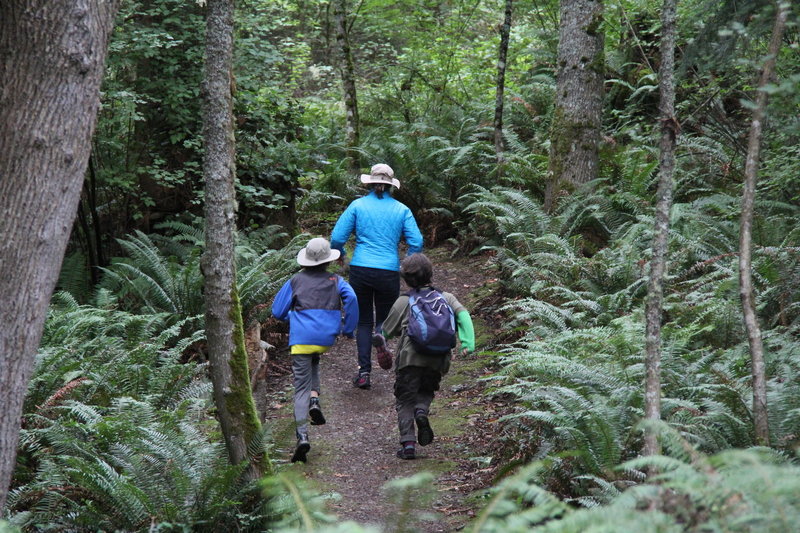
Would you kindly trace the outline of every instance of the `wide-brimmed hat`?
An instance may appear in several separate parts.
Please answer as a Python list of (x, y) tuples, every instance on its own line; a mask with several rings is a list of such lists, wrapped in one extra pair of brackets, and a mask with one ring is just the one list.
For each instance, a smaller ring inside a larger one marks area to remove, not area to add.
[(331, 249), (329, 241), (323, 238), (315, 238), (310, 240), (304, 249), (300, 250), (297, 256), (297, 261), (300, 266), (313, 266), (337, 260), (341, 254), (339, 250)]
[(361, 174), (360, 177), (362, 183), (367, 184), (382, 184), (380, 183), (391, 185), (397, 188), (400, 188), (400, 181), (394, 177), (394, 171), (388, 164), (377, 164), (372, 166), (370, 174)]

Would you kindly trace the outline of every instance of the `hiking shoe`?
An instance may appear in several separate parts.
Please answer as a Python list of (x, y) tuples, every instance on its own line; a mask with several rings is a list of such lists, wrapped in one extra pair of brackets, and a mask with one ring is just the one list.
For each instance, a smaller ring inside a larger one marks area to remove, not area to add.
[(415, 420), (417, 428), (417, 438), (420, 445), (425, 446), (431, 443), (434, 438), (434, 434), (430, 425), (427, 415), (424, 411), (418, 410), (415, 415)]
[(415, 445), (412, 441), (411, 443), (407, 443), (402, 446), (396, 453), (397, 457), (406, 460), (412, 460), (416, 458)]
[(300, 434), (298, 437), (297, 444), (293, 455), (291, 459), (291, 463), (300, 462), (306, 463), (307, 458), (307, 454), (311, 447), (308, 438), (307, 434)]
[(353, 385), (358, 388), (367, 390), (371, 388), (370, 377), (370, 372), (360, 372), (353, 380)]
[(388, 349), (385, 337), (382, 334), (376, 333), (372, 336), (372, 344), (376, 349), (377, 360), (380, 367), (385, 370), (391, 369), (392, 365), (392, 352)]
[(310, 425), (322, 425), (326, 423), (326, 420), (322, 412), (319, 399), (318, 397), (311, 397), (309, 411)]

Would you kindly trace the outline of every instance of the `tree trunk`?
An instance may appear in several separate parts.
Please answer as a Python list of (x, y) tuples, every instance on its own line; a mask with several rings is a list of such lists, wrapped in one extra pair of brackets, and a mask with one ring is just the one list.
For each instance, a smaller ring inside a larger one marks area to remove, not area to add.
[(739, 280), (744, 323), (747, 333), (751, 355), (751, 366), (753, 394), (753, 413), (756, 442), (760, 445), (769, 446), (769, 433), (764, 353), (760, 329), (755, 310), (755, 299), (752, 282), (751, 267), (751, 250), (753, 214), (756, 182), (764, 120), (765, 120), (768, 95), (764, 88), (768, 84), (774, 70), (777, 55), (779, 51), (789, 9), (784, 5), (779, 3), (767, 57), (759, 82), (759, 87), (749, 135), (744, 175), (744, 182), (740, 228)]
[[(663, 281), (668, 269), (666, 264), (675, 159), (674, 154), (679, 126), (674, 114), (675, 89), (674, 84), (674, 56), (676, 24), (676, 0), (664, 0), (662, 10), (661, 64), (659, 74), (661, 136), (660, 143), (659, 178), (655, 211), (655, 222), (653, 242), (653, 256), (651, 260), (645, 316), (646, 320), (646, 344), (645, 367), (646, 371), (645, 392), (645, 418), (651, 420), (659, 420), (661, 416), (660, 368), (661, 364), (661, 331), (663, 288)], [(660, 452), (655, 428), (647, 428), (645, 432), (643, 454), (652, 455)]]
[(263, 453), (250, 457), (248, 453), (249, 446), (260, 437), (261, 429), (251, 391), (241, 312), (235, 285), (235, 202), (234, 179), (235, 175), (232, 83), (233, 21), (233, 0), (208, 0), (206, 56), (204, 90), (204, 145), (206, 247), (202, 260), (206, 308), (205, 322), (214, 399), (229, 458), (233, 465), (248, 462), (247, 479), (255, 479), (270, 466)]
[(336, 31), (336, 39), (340, 56), (339, 61), (339, 68), (342, 82), (346, 119), (346, 155), (348, 167), (351, 173), (358, 173), (360, 169), (360, 158), (357, 150), (360, 142), (360, 129), (357, 100), (354, 64), (349, 39), (349, 28), (347, 20), (347, 5), (346, 0), (334, 0), (334, 15)]
[[(89, 283), (93, 286), (98, 283), (99, 279), (98, 273), (96, 252), (94, 246), (94, 241), (84, 208), (84, 202), (82, 197), (79, 202), (77, 215), (78, 219), (78, 224), (83, 234), (83, 239), (85, 243), (86, 261), (85, 266), (88, 271), (89, 279)], [(75, 239), (81, 243), (81, 233), (76, 229), (75, 234)]]
[(70, 2), (54, 2), (43, 0), (3, 0), (0, 4), (0, 171), (0, 289), (3, 301), (0, 311), (0, 494), (0, 509), (4, 507), (14, 467), (23, 402), (52, 292), (55, 286), (76, 213), (99, 106), (99, 89), (103, 74), (109, 36), (118, 4), (116, 0), (74, 0)]
[(604, 52), (604, 36), (601, 30), (603, 18), (603, 2), (599, 0), (561, 0), (559, 31), (557, 85), (551, 132), (551, 142), (548, 178), (545, 194), (545, 209), (552, 213), (561, 194), (597, 178), (599, 167), (598, 149), (600, 137), (603, 98)]
[(104, 251), (102, 233), (102, 227), (97, 207), (97, 182), (94, 164), (93, 163), (93, 158), (90, 154), (89, 163), (89, 186), (87, 190), (88, 207), (91, 217), (95, 240), (95, 244), (97, 264), (92, 266), (92, 276), (93, 284), (99, 282), (99, 269), (108, 265)]
[(97, 202), (96, 175), (93, 162), (94, 157), (90, 155), (88, 163), (88, 180), (84, 181), (82, 194), (79, 202), (78, 211), (79, 224), (85, 239), (87, 258), (87, 268), (92, 287), (100, 281), (101, 268), (107, 266), (102, 245), (102, 230), (97, 209)]
[(494, 143), (498, 170), (500, 172), (505, 161), (504, 154), (505, 149), (503, 135), (504, 88), (507, 56), (512, 17), (513, 0), (506, 0), (505, 5), (505, 9), (504, 22), (500, 29), (500, 41), (498, 57), (497, 70), (496, 96), (494, 126)]

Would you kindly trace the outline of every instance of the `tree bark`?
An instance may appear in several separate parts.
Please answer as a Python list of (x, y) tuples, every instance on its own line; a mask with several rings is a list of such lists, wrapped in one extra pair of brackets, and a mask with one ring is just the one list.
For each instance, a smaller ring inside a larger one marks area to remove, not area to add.
[(496, 95), (494, 125), (494, 143), (498, 170), (500, 171), (505, 161), (504, 153), (505, 148), (503, 136), (504, 90), (507, 54), (508, 50), (512, 18), (513, 0), (506, 0), (505, 5), (504, 22), (500, 29), (500, 40), (497, 69)]
[(103, 74), (109, 36), (118, 4), (116, 0), (75, 0), (71, 2), (54, 2), (43, 0), (4, 0), (0, 5), (0, 172), (0, 289), (3, 301), (0, 310), (0, 484), (0, 510), (4, 506), (14, 467), (23, 402), (52, 292), (55, 286), (76, 213), (99, 106), (99, 89)]
[(358, 148), (360, 141), (360, 129), (353, 57), (349, 39), (348, 13), (346, 0), (334, 0), (334, 15), (339, 56), (339, 68), (342, 81), (346, 120), (346, 155), (348, 167), (351, 173), (358, 173), (360, 169), (360, 160), (358, 152)]
[(599, 148), (603, 98), (604, 64), (604, 36), (601, 30), (603, 15), (603, 2), (599, 0), (561, 0), (559, 31), (557, 85), (551, 132), (551, 142), (548, 178), (545, 194), (545, 209), (552, 213), (561, 194), (597, 178), (599, 169)]
[(769, 433), (764, 352), (760, 329), (755, 310), (755, 299), (751, 271), (752, 267), (751, 258), (752, 225), (757, 174), (759, 163), (761, 142), (768, 98), (768, 94), (764, 89), (772, 76), (786, 23), (788, 12), (788, 4), (779, 3), (768, 52), (768, 57), (764, 65), (759, 82), (756, 103), (750, 128), (745, 166), (740, 227), (739, 281), (744, 323), (750, 348), (753, 397), (753, 413), (756, 442), (760, 445), (769, 446)]
[[(652, 247), (653, 255), (650, 264), (650, 273), (646, 303), (645, 408), (645, 419), (661, 420), (661, 383), (660, 379), (661, 361), (661, 331), (663, 288), (663, 281), (667, 273), (667, 254), (675, 159), (674, 154), (679, 127), (675, 117), (674, 56), (676, 25), (676, 0), (664, 0), (662, 10), (661, 62), (659, 74), (661, 136), (660, 143), (659, 178), (655, 210), (654, 234)], [(656, 432), (653, 427), (645, 429), (643, 454), (654, 455), (660, 452)]]
[(251, 444), (260, 437), (261, 428), (252, 396), (240, 305), (236, 291), (235, 256), (235, 158), (232, 86), (233, 25), (233, 0), (208, 0), (206, 55), (204, 78), (204, 153), (206, 246), (202, 259), (206, 308), (205, 323), (214, 399), (221, 428), (231, 464), (248, 463), (246, 477), (251, 480), (258, 478), (269, 463), (262, 452), (252, 457), (248, 453)]

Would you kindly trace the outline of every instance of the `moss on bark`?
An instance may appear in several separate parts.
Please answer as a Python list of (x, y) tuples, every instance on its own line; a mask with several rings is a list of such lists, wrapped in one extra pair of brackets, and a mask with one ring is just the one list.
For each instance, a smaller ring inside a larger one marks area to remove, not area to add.
[[(262, 428), (258, 416), (252, 393), (247, 353), (245, 348), (243, 320), (237, 289), (233, 288), (232, 293), (232, 299), (231, 318), (234, 324), (233, 337), (234, 349), (229, 362), (231, 373), (230, 391), (227, 396), (226, 401), (230, 413), (237, 413), (236, 417), (241, 421), (244, 438), (249, 449), (261, 436)], [(260, 455), (250, 457), (262, 473), (271, 473), (271, 463), (264, 453), (260, 451)]]

